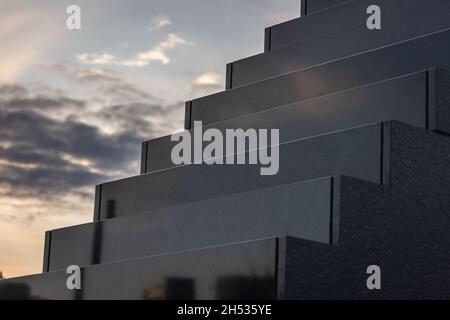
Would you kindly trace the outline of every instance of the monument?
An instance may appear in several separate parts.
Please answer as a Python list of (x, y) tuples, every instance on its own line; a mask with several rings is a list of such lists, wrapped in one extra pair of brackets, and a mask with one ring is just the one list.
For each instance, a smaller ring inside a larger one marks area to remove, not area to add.
[[(195, 130), (193, 123), (200, 120), (205, 128), (224, 133), (228, 129), (279, 130), (279, 169), (276, 174), (264, 176), (255, 165), (174, 164), (170, 156), (176, 143), (169, 135), (142, 143), (141, 172), (133, 177), (96, 186), (95, 208), (92, 223), (46, 232), (42, 274), (0, 281), (0, 299), (367, 299), (445, 299), (450, 297), (450, 213), (450, 72), (450, 2), (446, 0), (353, 0), (302, 0), (302, 17), (266, 29), (264, 53), (227, 64), (226, 91), (186, 102), (185, 130)], [(368, 8), (375, 4), (379, 7), (380, 28), (367, 28)], [(252, 150), (243, 148), (247, 156)]]

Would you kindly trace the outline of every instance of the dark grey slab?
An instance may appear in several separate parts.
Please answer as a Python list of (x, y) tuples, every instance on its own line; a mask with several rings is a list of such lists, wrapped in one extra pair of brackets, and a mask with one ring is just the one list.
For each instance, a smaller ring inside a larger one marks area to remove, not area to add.
[[(288, 237), (239, 244), (88, 267), (83, 269), (83, 291), (70, 292), (65, 289), (66, 276), (65, 272), (52, 272), (40, 275), (0, 281), (0, 299), (168, 299), (336, 299), (448, 299), (448, 289), (450, 285), (449, 254), (450, 246), (448, 208), (450, 204), (449, 190), (446, 197), (419, 197), (392, 186), (382, 186), (347, 177), (340, 177), (335, 182), (339, 187), (339, 214), (334, 221), (332, 235), (335, 240), (332, 246)], [(367, 267), (375, 264), (381, 267), (382, 290), (371, 291), (366, 289)], [(434, 177), (442, 187), (448, 183), (449, 170), (443, 170), (446, 178)], [(448, 137), (443, 137), (433, 147), (448, 144)], [(436, 156), (438, 151), (431, 150), (429, 157)], [(432, 190), (442, 192), (445, 188)]]
[(226, 82), (233, 87), (237, 87), (327, 62), (390, 45), (449, 28), (450, 28), (450, 2), (446, 0), (440, 0), (424, 6), (418, 7), (393, 15), (383, 14), (382, 29), (375, 31), (367, 29), (365, 19), (365, 11), (361, 12), (362, 23), (340, 31), (293, 45), (274, 51), (261, 54), (237, 61), (231, 64), (232, 71), (227, 74), (232, 78)]
[[(302, 101), (285, 106), (271, 109), (261, 112), (210, 124), (203, 129), (215, 128), (223, 132), (227, 129), (241, 128), (246, 130), (251, 128), (260, 129), (280, 129), (280, 142), (288, 141), (374, 122), (392, 119), (427, 129), (447, 132), (447, 119), (445, 115), (450, 105), (448, 98), (450, 92), (448, 71), (440, 69), (416, 73), (320, 97)], [(163, 136), (143, 143), (142, 164), (143, 173), (169, 168), (175, 166), (171, 160), (171, 151), (177, 142), (171, 142), (171, 136)], [(434, 119), (442, 119), (438, 125)], [(436, 108), (437, 101), (442, 107)]]
[(277, 175), (269, 176), (260, 176), (260, 165), (213, 165), (201, 164), (181, 166), (169, 169), (102, 184), (97, 188), (99, 200), (95, 207), (94, 220), (101, 220), (125, 215), (143, 213), (152, 210), (181, 204), (270, 187), (338, 174), (346, 174), (378, 183), (382, 182), (382, 158), (389, 155), (383, 153), (383, 132), (384, 124), (378, 123), (353, 129), (322, 135), (308, 139), (301, 139), (280, 144), (279, 151), (279, 171)]
[(157, 210), (138, 215), (127, 216), (51, 231), (51, 244), (48, 245), (49, 267), (46, 271), (64, 270), (70, 265), (86, 266), (90, 265), (172, 252), (182, 251), (274, 237), (288, 236), (326, 243), (330, 243), (333, 188), (333, 178), (329, 177), (310, 181), (271, 188)]
[(395, 77), (409, 73), (436, 67), (444, 68), (450, 68), (450, 45), (448, 41), (450, 37), (450, 31), (444, 31), (432, 35), (405, 42), (362, 54), (335, 61), (329, 63), (248, 85), (198, 99), (192, 101), (192, 107), (189, 113), (190, 117), (188, 123), (192, 124), (196, 120), (202, 120), (204, 124), (210, 124), (218, 118), (223, 119), (228, 119), (311, 98)]
[[(334, 240), (332, 246), (293, 238), (279, 238), (153, 257), (131, 261), (87, 267), (83, 269), (83, 291), (70, 292), (65, 289), (66, 276), (65, 272), (52, 272), (40, 275), (0, 281), (0, 299), (182, 299), (300, 299), (448, 299), (448, 289), (450, 285), (449, 257), (450, 239), (448, 232), (450, 221), (447, 213), (450, 203), (449, 190), (446, 197), (419, 197), (394, 186), (382, 186), (347, 177), (340, 177), (335, 182), (339, 187), (339, 215), (334, 217), (332, 234)], [(379, 265), (382, 271), (382, 290), (372, 291), (366, 289), (367, 267), (374, 264)], [(444, 178), (434, 177), (442, 188), (434, 191), (442, 192), (448, 184), (449, 170), (444, 170)], [(447, 144), (444, 148), (448, 148), (448, 137), (442, 137), (442, 141), (435, 143), (432, 148)], [(431, 150), (429, 157), (437, 156), (438, 151)]]
[(369, 0), (360, 0), (347, 2), (343, 5), (333, 7), (310, 16), (308, 15), (279, 24), (273, 26), (266, 29), (266, 41), (265, 45), (266, 51), (279, 49), (286, 46), (312, 39), (366, 23), (367, 16), (366, 11), (369, 6), (373, 4), (379, 5), (382, 9), (383, 18), (395, 14), (417, 7), (438, 1), (436, 0), (377, 0), (376, 2)]
[[(289, 299), (418, 299), (444, 299), (448, 301), (450, 284), (450, 236), (448, 232), (450, 225), (448, 210), (450, 203), (449, 191), (442, 195), (443, 188), (436, 189), (437, 184), (430, 189), (440, 195), (435, 197), (413, 194), (401, 193), (391, 188), (374, 186), (368, 183), (344, 177), (340, 188), (342, 203), (339, 221), (339, 242), (331, 247), (320, 244), (293, 239), (288, 239), (284, 298)], [(370, 265), (378, 265), (381, 269), (381, 290), (367, 290), (366, 283), (369, 276), (366, 271)], [(446, 174), (446, 179), (439, 179), (441, 186), (448, 185), (448, 169), (441, 168)]]
[(66, 289), (66, 275), (64, 271), (0, 281), (0, 299), (65, 299), (82, 300), (103, 299), (107, 300), (116, 299), (178, 299), (275, 299), (277, 295), (277, 271), (278, 239), (273, 239), (264, 240), (161, 256), (116, 263), (91, 266), (82, 270), (82, 290), (76, 291), (70, 291)]
[(65, 285), (67, 278), (65, 272), (56, 272), (54, 273), (48, 273), (44, 275), (40, 274), (36, 275), (10, 279), (6, 280), (0, 280), (0, 300), (35, 300), (39, 299), (44, 300), (50, 299), (61, 300), (71, 300), (76, 298), (76, 293), (67, 289)]
[(355, 2), (355, 0), (302, 0), (302, 6), (305, 6), (302, 10), (303, 12), (307, 14), (311, 14), (318, 11), (328, 9), (334, 6), (336, 6), (351, 2)]
[[(448, 137), (396, 121), (379, 123), (293, 141), (281, 144), (280, 151), (279, 171), (277, 175), (269, 176), (260, 176), (260, 166), (250, 165), (194, 165), (178, 167), (99, 185), (97, 200), (95, 207), (94, 220), (98, 220), (145, 212), (151, 210), (255, 190), (327, 176), (342, 174), (377, 183), (383, 183), (414, 188), (419, 196), (425, 194), (429, 188), (421, 189), (425, 182), (438, 175), (442, 175), (446, 165), (450, 166), (450, 149), (441, 145), (435, 148), (438, 156), (423, 159), (423, 155), (433, 154), (429, 151), (437, 140), (444, 139), (446, 145), (450, 146)], [(424, 141), (420, 144), (412, 141), (411, 136), (417, 141)], [(393, 131), (402, 133), (393, 135)], [(427, 165), (422, 164), (426, 159)]]
[[(285, 297), (294, 299), (447, 299), (450, 286), (450, 257), (448, 253), (450, 249), (450, 218), (448, 214), (450, 203), (450, 136), (431, 132), (426, 132), (406, 126), (395, 126), (391, 128), (391, 148), (396, 150), (391, 159), (390, 185), (377, 186), (363, 181), (346, 177), (341, 178), (339, 190), (340, 208), (339, 218), (334, 220), (333, 242), (335, 245), (331, 247), (312, 242), (296, 241), (295, 252), (289, 250), (286, 266), (286, 286)], [(366, 270), (369, 265), (381, 266), (382, 290), (368, 291), (365, 285), (367, 278)], [(415, 172), (411, 174), (399, 174), (408, 171), (414, 167)], [(422, 146), (416, 149), (413, 145)]]

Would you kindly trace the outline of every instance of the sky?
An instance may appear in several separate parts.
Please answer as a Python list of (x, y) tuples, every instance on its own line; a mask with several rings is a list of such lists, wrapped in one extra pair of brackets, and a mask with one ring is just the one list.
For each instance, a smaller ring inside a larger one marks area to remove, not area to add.
[[(87, 0), (83, 1), (47, 0), (1, 0), (0, 5), (0, 269), (6, 278), (42, 272), (44, 231), (93, 221), (94, 185), (104, 182), (139, 174), (140, 142), (170, 133), (183, 127), (184, 101), (223, 90), (226, 63), (263, 52), (264, 27), (299, 17), (300, 0)], [(71, 5), (78, 5), (81, 10), (81, 30), (68, 30), (66, 8)]]

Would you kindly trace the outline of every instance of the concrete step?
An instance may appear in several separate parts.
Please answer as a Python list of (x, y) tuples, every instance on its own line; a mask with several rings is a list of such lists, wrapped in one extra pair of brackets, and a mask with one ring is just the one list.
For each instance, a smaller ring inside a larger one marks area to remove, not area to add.
[[(427, 129), (450, 133), (450, 125), (446, 116), (450, 103), (448, 99), (450, 88), (450, 73), (445, 70), (439, 69), (415, 73), (324, 96), (306, 100), (284, 106), (214, 123), (204, 126), (204, 130), (215, 128), (225, 133), (227, 129), (280, 129), (280, 142), (284, 142), (374, 122), (392, 119)], [(142, 148), (141, 173), (146, 173), (174, 167), (171, 157), (171, 151), (178, 142), (171, 140), (171, 136), (166, 136), (144, 142)], [(211, 108), (211, 117), (215, 117), (214, 108)], [(203, 148), (209, 143), (205, 142)], [(242, 110), (236, 110), (237, 114)]]
[[(107, 183), (97, 186), (94, 220), (101, 220), (125, 215), (142, 213), (161, 208), (233, 194), (277, 186), (337, 174), (343, 174), (378, 183), (396, 183), (403, 186), (412, 182), (411, 177), (422, 169), (416, 162), (423, 151), (429, 154), (439, 152), (436, 156), (440, 166), (448, 165), (446, 154), (449, 140), (444, 137), (444, 145), (434, 150), (427, 150), (438, 137), (422, 129), (394, 121), (385, 123), (378, 123), (322, 135), (306, 139), (300, 139), (280, 144), (279, 153), (278, 174), (269, 176), (261, 175), (261, 165), (217, 165), (199, 164), (182, 166)], [(410, 140), (410, 136), (421, 143)], [(236, 160), (235, 155), (227, 157)], [(443, 168), (437, 167), (438, 172)], [(393, 132), (402, 132), (394, 135)]]
[[(450, 30), (431, 35), (339, 60), (256, 83), (196, 99), (187, 105), (186, 114), (186, 129), (190, 129), (194, 121), (202, 121), (205, 126), (219, 119), (228, 119), (276, 107), (348, 89), (414, 72), (436, 67), (445, 69), (450, 67), (450, 45), (447, 41), (450, 37)], [(241, 110), (237, 114), (236, 110)]]
[[(343, 177), (340, 188), (342, 203), (339, 218), (339, 232), (337, 245), (331, 247), (322, 244), (292, 239), (288, 239), (288, 247), (294, 248), (295, 252), (289, 251), (286, 259), (285, 296), (291, 299), (393, 299), (397, 300), (410, 299), (443, 299), (448, 300), (450, 283), (450, 258), (448, 254), (450, 247), (450, 237), (448, 233), (450, 222), (448, 211), (450, 200), (449, 193), (424, 196), (399, 194), (388, 188), (374, 186), (365, 182)], [(367, 268), (373, 265), (380, 267), (381, 290), (369, 290), (366, 283), (371, 273), (367, 275)]]
[[(276, 50), (291, 45), (302, 42), (347, 29), (365, 23), (368, 16), (365, 12), (369, 6), (375, 4), (372, 0), (359, 0), (357, 1), (348, 1), (341, 5), (318, 12), (310, 16), (308, 15), (266, 28), (265, 47), (265, 51)], [(378, 0), (376, 3), (382, 10), (383, 17), (386, 17), (437, 1), (438, 0)]]
[(210, 248), (174, 254), (158, 256), (114, 263), (92, 266), (82, 269), (82, 290), (67, 290), (66, 283), (68, 276), (65, 271), (60, 271), (0, 281), (0, 299), (44, 299), (67, 300), (110, 300), (123, 299), (127, 300), (174, 299), (178, 300), (205, 299), (276, 299), (278, 288), (277, 260), (280, 253), (278, 249), (278, 239), (268, 239), (247, 243), (231, 244), (227, 246)]
[(228, 69), (228, 80), (229, 88), (237, 87), (252, 83), (320, 64), (391, 45), (421, 36), (450, 28), (450, 2), (446, 0), (440, 0), (424, 6), (418, 7), (392, 15), (383, 14), (382, 30), (369, 30), (366, 25), (367, 16), (364, 11), (360, 13), (362, 23), (340, 31), (273, 51), (261, 54), (233, 62)]
[[(301, 139), (280, 144), (279, 149), (279, 171), (277, 175), (265, 176), (261, 175), (261, 165), (219, 165), (197, 164), (181, 166), (102, 184), (97, 186), (94, 220), (108, 219), (125, 215), (144, 213), (156, 209), (233, 194), (277, 186), (337, 174), (346, 174), (378, 183), (382, 182), (383, 132), (384, 124), (378, 123), (353, 129), (322, 135), (307, 139)], [(226, 158), (236, 160), (235, 154)]]
[[(86, 267), (82, 269), (82, 291), (69, 291), (66, 287), (67, 274), (63, 270), (32, 276), (0, 281), (0, 299), (71, 299), (75, 300), (104, 299), (340, 299), (447, 299), (450, 282), (449, 258), (450, 240), (448, 233), (450, 222), (447, 211), (450, 204), (450, 197), (430, 196), (419, 197), (413, 194), (401, 193), (389, 186), (382, 186), (344, 176), (335, 179), (340, 201), (336, 204), (340, 214), (334, 215), (332, 232), (333, 246), (289, 237), (274, 238), (195, 250)], [(381, 268), (381, 290), (368, 290), (367, 285), (367, 268), (374, 265)]]
[(337, 203), (338, 199), (333, 199), (334, 194), (339, 194), (334, 187), (334, 178), (329, 177), (305, 182), (291, 184), (192, 203), (153, 211), (143, 214), (131, 215), (52, 231), (48, 232), (45, 254), (48, 258), (44, 271), (64, 270), (70, 265), (85, 266), (166, 253), (189, 250), (274, 237), (288, 236), (326, 243), (330, 243), (333, 203)]

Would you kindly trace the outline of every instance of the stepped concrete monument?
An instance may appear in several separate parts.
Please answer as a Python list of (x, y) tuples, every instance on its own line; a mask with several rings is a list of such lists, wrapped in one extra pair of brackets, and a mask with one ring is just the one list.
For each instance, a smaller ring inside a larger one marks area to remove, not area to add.
[[(91, 223), (46, 232), (42, 274), (0, 281), (0, 299), (331, 299), (446, 299), (450, 297), (450, 47), (450, 0), (376, 0), (381, 28), (368, 28), (367, 19), (372, 18), (368, 8), (375, 3), (367, 0), (303, 0), (300, 18), (269, 27), (265, 31), (265, 52), (227, 64), (225, 91), (186, 102), (185, 133), (145, 141), (142, 145), (141, 171), (126, 179), (102, 183), (95, 188), (95, 209)], [(192, 144), (179, 149), (183, 138)], [(272, 168), (271, 174), (263, 175), (263, 168)], [(227, 138), (233, 129), (234, 142)]]

